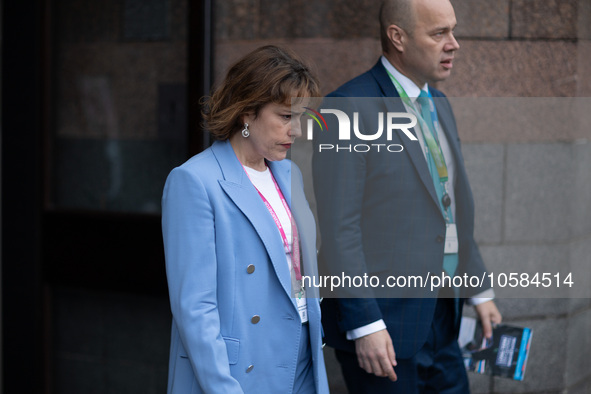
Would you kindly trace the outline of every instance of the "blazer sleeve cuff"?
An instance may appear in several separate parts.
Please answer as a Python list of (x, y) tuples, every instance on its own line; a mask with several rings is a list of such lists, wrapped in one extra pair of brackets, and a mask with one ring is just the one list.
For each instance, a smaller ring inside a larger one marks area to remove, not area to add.
[(369, 298), (362, 298), (358, 299), (338, 299), (337, 302), (339, 314), (338, 326), (340, 331), (344, 333), (373, 323), (383, 318), (382, 314), (376, 300)]

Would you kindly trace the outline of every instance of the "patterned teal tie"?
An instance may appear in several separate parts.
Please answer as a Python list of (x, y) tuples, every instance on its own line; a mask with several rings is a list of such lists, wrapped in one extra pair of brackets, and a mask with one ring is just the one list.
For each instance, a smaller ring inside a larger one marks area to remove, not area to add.
[[(424, 90), (422, 90), (417, 100), (421, 108), (421, 115), (423, 119), (428, 127), (428, 129), (422, 131), (426, 135), (428, 132), (437, 142), (438, 148), (440, 149), (439, 141), (431, 116), (431, 109), (432, 101)], [(440, 208), (445, 217), (445, 208), (442, 204), (442, 197), (446, 192), (440, 180), (436, 165), (430, 150), (429, 149), (430, 154), (427, 155), (427, 160), (429, 169), (437, 195)], [(458, 264), (458, 253), (452, 254), (444, 254), (443, 268), (448, 275), (452, 276), (455, 274)], [(450, 208), (448, 206), (448, 210), (449, 223), (453, 223), (454, 221)]]

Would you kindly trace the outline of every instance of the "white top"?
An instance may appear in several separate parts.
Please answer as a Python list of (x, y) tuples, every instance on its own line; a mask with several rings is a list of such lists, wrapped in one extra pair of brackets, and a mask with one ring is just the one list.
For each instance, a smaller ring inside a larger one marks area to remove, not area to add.
[[(252, 183), (267, 200), (270, 204), (275, 212), (283, 228), (286, 237), (289, 243), (290, 253), (293, 241), (292, 226), (288, 215), (282, 203), (272, 178), (271, 172), (267, 166), (263, 172), (244, 166), (245, 169)], [(287, 253), (288, 265), (291, 273), (291, 255)]]

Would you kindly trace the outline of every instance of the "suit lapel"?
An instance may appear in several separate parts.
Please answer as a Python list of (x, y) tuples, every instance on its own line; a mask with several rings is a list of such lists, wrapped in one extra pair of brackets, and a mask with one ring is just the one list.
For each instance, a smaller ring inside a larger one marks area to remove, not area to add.
[[(456, 192), (455, 191), (456, 207), (456, 215), (460, 215), (462, 210), (457, 208), (463, 205), (468, 207), (474, 203), (471, 201), (462, 200), (463, 196), (470, 196), (469, 199), (471, 199), (471, 191), (468, 184), (467, 185), (468, 177), (465, 168), (456, 126), (451, 112), (451, 108), (448, 110), (444, 110), (440, 107), (444, 108), (448, 106), (441, 105), (437, 107), (438, 116), (449, 145), (453, 158), (455, 161), (455, 184), (452, 186)], [(459, 219), (459, 216), (456, 217), (456, 223)]]
[(380, 58), (377, 63), (370, 71), (373, 76), (376, 80), (381, 90), (384, 97), (399, 97), (398, 93), (387, 72), (382, 63)]
[[(433, 96), (437, 110), (438, 117), (454, 157), (457, 164), (462, 158), (460, 148), (457, 137), (457, 131), (454, 122), (451, 118), (451, 114), (447, 111), (442, 110), (443, 105), (437, 105), (441, 98)], [(457, 169), (460, 166), (456, 166)]]
[[(422, 151), (420, 143), (417, 141), (411, 141), (408, 139), (404, 139), (403, 143), (419, 176), (420, 179), (435, 203), (439, 206), (438, 200), (433, 180), (429, 171), (427, 162), (425, 156)], [(418, 125), (412, 130), (416, 138), (416, 130), (419, 126)]]
[[(433, 181), (428, 168), (427, 162), (418, 141), (412, 141), (406, 137), (402, 137), (401, 141), (415, 168), (420, 179), (435, 203), (439, 208), (439, 203)], [(380, 60), (371, 71), (374, 77), (378, 83), (384, 95), (388, 112), (407, 112), (398, 93)], [(412, 133), (417, 137), (416, 132), (418, 125), (412, 129)]]
[[(286, 262), (285, 253), (279, 233), (271, 216), (238, 160), (228, 140), (224, 142), (217, 142), (212, 145), (212, 150), (224, 175), (224, 179), (219, 181), (221, 187), (233, 202), (248, 219), (254, 228), (265, 247), (274, 268), (275, 272), (287, 294), (291, 292), (290, 274)], [(273, 175), (277, 177), (274, 171)]]

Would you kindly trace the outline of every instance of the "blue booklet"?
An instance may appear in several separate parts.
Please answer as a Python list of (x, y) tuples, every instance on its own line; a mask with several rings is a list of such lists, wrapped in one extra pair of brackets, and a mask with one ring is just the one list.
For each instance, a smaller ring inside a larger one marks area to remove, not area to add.
[(463, 317), (458, 341), (462, 352), (465, 366), (468, 371), (508, 378), (521, 381), (524, 377), (533, 332), (531, 328), (500, 324), (493, 328), (493, 338), (485, 339), (480, 322), (473, 318)]

